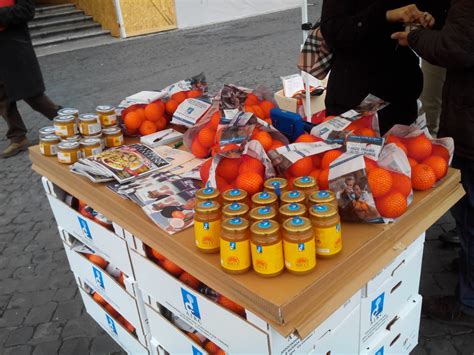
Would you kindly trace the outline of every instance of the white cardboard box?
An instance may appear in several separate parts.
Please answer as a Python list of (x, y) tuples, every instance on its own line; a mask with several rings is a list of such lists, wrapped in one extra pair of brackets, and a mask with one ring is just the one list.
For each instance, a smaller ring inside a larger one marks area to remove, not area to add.
[(422, 304), (422, 297), (417, 295), (389, 322), (389, 326), (383, 329), (383, 332), (369, 345), (363, 349), (361, 349), (361, 354), (367, 355), (408, 354), (414, 349), (418, 342), (419, 329)]
[(111, 337), (126, 351), (130, 354), (149, 354), (148, 350), (140, 343), (138, 339), (128, 332), (123, 326), (107, 313), (107, 311), (94, 301), (90, 295), (81, 288), (79, 288), (86, 309), (88, 313)]

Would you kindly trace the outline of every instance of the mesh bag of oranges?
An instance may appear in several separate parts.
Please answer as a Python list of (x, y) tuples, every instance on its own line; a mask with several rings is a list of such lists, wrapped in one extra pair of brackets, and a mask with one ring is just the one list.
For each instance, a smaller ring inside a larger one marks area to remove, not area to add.
[(371, 159), (362, 155), (354, 155), (346, 152), (331, 163), (329, 173), (329, 188), (335, 192), (339, 207), (341, 218), (347, 221), (375, 223), (381, 223), (390, 221), (403, 215), (414, 198), (410, 176), (410, 166), (407, 158), (402, 150), (394, 144), (389, 144), (384, 147), (377, 161)]
[(268, 154), (275, 168), (280, 175), (287, 178), (290, 190), (293, 188), (293, 182), (297, 177), (304, 176), (311, 176), (316, 179), (320, 189), (328, 189), (329, 164), (343, 153), (338, 149), (342, 146), (338, 144), (328, 144), (324, 142), (309, 142), (307, 143), (295, 143), (272, 150)]
[(448, 168), (451, 162), (454, 150), (454, 142), (451, 137), (437, 138), (432, 137), (426, 127), (425, 115), (421, 115), (416, 122), (409, 126), (403, 125), (395, 125), (386, 133), (385, 137), (386, 143), (391, 143), (396, 145), (406, 153), (411, 169), (411, 177), (414, 190), (427, 190), (431, 188), (447, 174)]

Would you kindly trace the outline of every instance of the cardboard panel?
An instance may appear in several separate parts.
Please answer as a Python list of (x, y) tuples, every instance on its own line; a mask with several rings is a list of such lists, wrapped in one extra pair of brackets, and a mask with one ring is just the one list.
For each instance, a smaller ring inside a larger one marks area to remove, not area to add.
[(69, 2), (74, 2), (78, 8), (84, 11), (87, 15), (92, 16), (95, 21), (100, 23), (104, 29), (109, 30), (114, 37), (119, 37), (120, 35), (119, 27), (115, 7), (114, 0), (74, 0)]

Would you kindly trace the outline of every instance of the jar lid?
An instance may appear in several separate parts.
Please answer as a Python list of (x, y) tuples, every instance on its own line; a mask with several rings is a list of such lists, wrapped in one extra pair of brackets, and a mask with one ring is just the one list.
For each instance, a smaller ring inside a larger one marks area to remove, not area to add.
[(105, 134), (108, 135), (113, 135), (119, 133), (121, 133), (121, 129), (118, 127), (111, 127), (107, 128), (105, 128), (101, 131)]
[(42, 136), (50, 135), (55, 133), (55, 129), (54, 126), (47, 126), (39, 129), (39, 134)]
[(286, 203), (297, 202), (303, 202), (305, 199), (305, 195), (301, 192), (297, 190), (293, 190), (291, 191), (287, 191), (282, 194), (281, 199), (282, 201)]
[(223, 207), (223, 212), (229, 215), (238, 214), (244, 214), (248, 212), (249, 208), (246, 204), (241, 203), (237, 202), (232, 202), (231, 204), (227, 204), (227, 205)]
[(312, 229), (312, 225), (308, 218), (304, 217), (296, 216), (297, 217), (290, 218), (285, 221), (283, 225), (283, 227), (286, 231), (291, 232), (305, 232)]
[(218, 190), (212, 187), (206, 187), (199, 189), (196, 193), (196, 197), (199, 199), (203, 200), (214, 199), (218, 197), (220, 193), (219, 192)]
[(100, 105), (96, 107), (96, 111), (102, 113), (107, 113), (113, 111), (115, 111), (115, 107), (110, 105)]
[(313, 177), (309, 176), (303, 176), (294, 180), (294, 186), (297, 188), (305, 188), (312, 187), (316, 186), (316, 181)]
[(249, 226), (249, 222), (244, 218), (238, 217), (231, 217), (233, 218), (228, 218), (224, 220), (222, 224), (222, 228), (228, 231), (242, 231), (246, 230)]
[(247, 196), (247, 192), (244, 190), (237, 188), (233, 188), (224, 192), (224, 198), (228, 200), (238, 200), (245, 199)]
[(269, 204), (274, 202), (278, 199), (277, 195), (273, 192), (269, 191), (262, 191), (264, 192), (257, 193), (252, 196), (252, 202), (260, 204)]
[(333, 192), (329, 190), (320, 190), (311, 194), (309, 198), (309, 201), (313, 203), (326, 203), (331, 201), (335, 199), (335, 196)]
[(306, 212), (306, 208), (307, 207), (302, 204), (298, 203), (289, 203), (291, 204), (286, 204), (282, 205), (279, 209), (280, 214), (287, 216), (295, 216), (303, 214), (307, 213)]
[(79, 116), (79, 120), (82, 121), (90, 122), (94, 121), (98, 121), (98, 115), (89, 113), (85, 113), (80, 115)]
[(280, 189), (284, 189), (286, 188), (288, 184), (286, 179), (284, 178), (270, 178), (265, 181), (264, 187), (267, 189), (272, 190)]
[(276, 215), (276, 209), (271, 206), (265, 206), (263, 207), (257, 207), (253, 208), (250, 212), (250, 218), (260, 220), (265, 218), (267, 219), (271, 219), (275, 217)]
[(279, 230), (279, 226), (278, 222), (275, 221), (270, 219), (263, 219), (265, 220), (258, 221), (253, 223), (251, 227), (251, 232), (255, 234), (261, 235), (265, 235), (272, 234), (278, 231)]
[(59, 110), (58, 109), (57, 115), (60, 116), (74, 116), (78, 114), (79, 112), (79, 110), (74, 108), (63, 108)]
[(61, 141), (70, 142), (80, 142), (81, 138), (81, 136), (76, 134), (77, 135), (75, 135), (68, 137), (61, 138)]
[(57, 116), (54, 118), (54, 122), (65, 123), (67, 123), (75, 121), (76, 117), (72, 115), (60, 115), (62, 116)]
[(85, 138), (80, 141), (80, 143), (84, 146), (89, 146), (100, 145), (100, 139), (98, 138)]
[(196, 211), (199, 212), (205, 212), (203, 213), (216, 211), (220, 208), (220, 204), (214, 201), (208, 200), (207, 201), (203, 201), (198, 203), (196, 207)]
[(310, 213), (312, 216), (319, 217), (329, 217), (333, 216), (337, 214), (337, 210), (336, 209), (333, 205), (327, 204), (318, 204), (320, 205), (315, 205), (310, 208)]
[(41, 141), (52, 142), (59, 142), (60, 140), (61, 139), (57, 136), (53, 134), (49, 134), (49, 135), (44, 136), (40, 138)]
[(76, 149), (80, 147), (80, 143), (78, 142), (61, 141), (58, 145), (58, 148), (66, 150), (72, 150)]

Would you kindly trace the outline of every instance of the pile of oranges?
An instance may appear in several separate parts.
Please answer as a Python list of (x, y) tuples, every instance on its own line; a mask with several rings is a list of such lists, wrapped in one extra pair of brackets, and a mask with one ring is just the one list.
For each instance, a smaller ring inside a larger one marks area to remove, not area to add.
[(205, 158), (209, 156), (211, 152), (215, 152), (219, 150), (219, 146), (215, 143), (217, 129), (220, 123), (221, 117), (221, 111), (216, 111), (210, 118), (210, 120), (201, 128), (193, 139), (191, 145), (190, 149), (194, 156), (201, 158)]
[[(106, 271), (107, 267), (109, 264), (109, 262), (100, 256), (96, 254), (87, 254), (83, 253), (82, 255), (95, 265)], [(122, 285), (122, 287), (125, 287), (124, 279), (126, 275), (122, 272), (120, 272), (116, 277), (112, 275), (111, 276), (115, 278), (118, 283)]]
[(262, 128), (255, 127), (252, 133), (251, 140), (257, 140), (262, 146), (266, 153), (267, 152), (276, 149), (285, 145), (281, 140), (272, 137), (272, 135), (269, 131), (261, 129)]
[(252, 113), (259, 118), (265, 121), (271, 125), (272, 123), (270, 116), (270, 110), (276, 106), (269, 100), (262, 100), (256, 95), (252, 93), (249, 93), (244, 103), (243, 111)]
[[(260, 160), (254, 158), (248, 155), (243, 155), (239, 158), (232, 158), (222, 157), (217, 166), (215, 178), (217, 187), (219, 191), (223, 192), (233, 188), (239, 188), (246, 191), (250, 196), (262, 190), (265, 176), (265, 167)], [(200, 175), (204, 184), (209, 180), (209, 172), (212, 162), (212, 158), (210, 158), (201, 166)]]
[(430, 139), (423, 134), (417, 136), (408, 138), (399, 137), (392, 135), (387, 136), (386, 142), (396, 144), (407, 156), (412, 170), (411, 177), (413, 189), (423, 191), (431, 188), (435, 183), (446, 175), (450, 158), (448, 150), (443, 146), (432, 143)]
[(118, 322), (131, 333), (135, 335), (135, 327), (130, 323), (113, 307), (99, 294), (99, 293), (95, 292), (92, 294), (92, 298), (100, 305)]
[(349, 124), (350, 125), (345, 128), (346, 131), (352, 131), (352, 134), (357, 136), (372, 137), (377, 137), (379, 136), (372, 126), (373, 116), (371, 115), (367, 115), (369, 116), (364, 116), (357, 120)]

